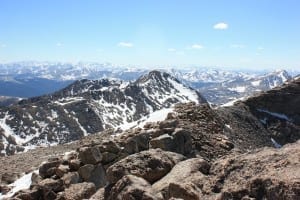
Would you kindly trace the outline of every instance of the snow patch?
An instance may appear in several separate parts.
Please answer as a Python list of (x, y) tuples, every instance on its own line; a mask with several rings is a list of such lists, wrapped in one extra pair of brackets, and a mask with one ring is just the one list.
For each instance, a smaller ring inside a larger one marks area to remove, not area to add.
[(260, 112), (266, 113), (273, 116), (287, 121), (292, 121), (284, 114), (273, 112), (268, 111), (263, 109), (256, 109)]
[(126, 130), (130, 128), (139, 127), (141, 128), (144, 127), (145, 124), (149, 122), (156, 122), (165, 120), (168, 114), (174, 111), (174, 108), (163, 108), (165, 109), (158, 110), (151, 113), (147, 116), (145, 116), (141, 119), (140, 120), (129, 123), (125, 123), (117, 127), (118, 128), (123, 129), (121, 130)]
[(198, 103), (199, 102), (197, 93), (191, 89), (173, 80), (169, 78), (168, 79), (168, 80), (174, 87), (175, 88), (179, 91), (179, 93), (187, 97), (188, 99), (188, 101), (192, 101), (196, 103)]
[(246, 91), (246, 87), (244, 86), (237, 86), (239, 87), (232, 88), (228, 88), (228, 90), (233, 91), (235, 91), (241, 93)]
[(225, 125), (227, 128), (232, 129), (230, 125), (226, 124)]
[(14, 187), (12, 189), (12, 190), (7, 193), (8, 194), (2, 195), (0, 192), (0, 199), (8, 198), (12, 197), (15, 193), (21, 190), (28, 189), (30, 187), (31, 183), (31, 181), (32, 173), (38, 173), (38, 170), (37, 170), (31, 173), (25, 174), (25, 175), (18, 179), (13, 183), (8, 186)]
[(262, 80), (259, 80), (251, 82), (252, 86), (255, 86), (256, 87), (260, 85), (261, 81)]
[(271, 141), (275, 147), (276, 148), (281, 148), (283, 146), (278, 143), (272, 138), (271, 137)]

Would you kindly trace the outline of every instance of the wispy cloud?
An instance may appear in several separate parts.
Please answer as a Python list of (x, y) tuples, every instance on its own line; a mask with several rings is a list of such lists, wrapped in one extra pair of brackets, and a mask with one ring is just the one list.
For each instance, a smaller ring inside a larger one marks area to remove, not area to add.
[(194, 44), (190, 47), (193, 49), (203, 49), (205, 47), (203, 45), (199, 44)]
[(56, 44), (57, 47), (62, 47), (64, 45), (60, 42), (59, 42), (57, 43)]
[(232, 48), (240, 48), (241, 49), (246, 47), (246, 45), (242, 44), (233, 44), (229, 46)]
[(1, 44), (1, 48), (4, 48), (8, 46), (5, 44)]
[(176, 49), (174, 48), (168, 48), (167, 50), (170, 52), (176, 52)]
[(120, 47), (125, 47), (129, 48), (133, 47), (133, 44), (129, 42), (119, 42), (118, 45)]
[(229, 27), (227, 23), (221, 22), (216, 24), (212, 27), (215, 29), (220, 30), (225, 30), (229, 28), (227, 27)]

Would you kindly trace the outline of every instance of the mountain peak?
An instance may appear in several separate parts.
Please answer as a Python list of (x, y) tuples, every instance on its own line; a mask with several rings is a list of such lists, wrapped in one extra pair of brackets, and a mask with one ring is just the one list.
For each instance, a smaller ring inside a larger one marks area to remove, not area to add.
[(172, 79), (176, 79), (169, 74), (165, 72), (163, 72), (156, 70), (154, 70), (142, 76), (138, 79), (137, 80), (136, 82), (140, 84), (146, 83), (147, 82), (151, 80), (158, 82), (161, 82), (166, 81), (167, 78), (171, 77)]

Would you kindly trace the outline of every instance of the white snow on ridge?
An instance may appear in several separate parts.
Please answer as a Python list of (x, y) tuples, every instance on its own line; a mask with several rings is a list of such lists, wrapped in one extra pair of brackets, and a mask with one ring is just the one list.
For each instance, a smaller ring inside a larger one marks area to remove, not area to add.
[(138, 127), (143, 128), (144, 125), (149, 122), (156, 122), (165, 120), (168, 114), (174, 111), (174, 108), (163, 108), (163, 109), (155, 111), (146, 116), (145, 116), (141, 119), (140, 120), (128, 123), (124, 123), (116, 128), (121, 128), (119, 129), (126, 130), (132, 128)]
[(231, 88), (227, 88), (231, 91), (242, 92), (245, 92), (246, 88), (245, 86), (237, 86), (239, 87)]
[(283, 119), (288, 121), (292, 121), (284, 114), (273, 112), (268, 111), (263, 109), (257, 109), (259, 112), (263, 112), (278, 118)]
[(180, 94), (185, 96), (189, 99), (186, 101), (184, 102), (187, 102), (192, 101), (198, 103), (199, 101), (197, 93), (191, 89), (173, 80), (169, 78), (168, 79), (168, 80), (174, 87), (175, 88), (178, 90)]
[(255, 86), (256, 87), (260, 85), (261, 81), (262, 80), (259, 80), (251, 82), (252, 86)]
[(76, 102), (86, 100), (82, 97), (73, 97), (69, 98), (65, 98), (59, 99), (60, 100), (53, 102), (59, 105), (63, 106), (67, 104), (75, 103)]
[(246, 99), (248, 97), (241, 97), (243, 98), (238, 98), (228, 102), (224, 104), (220, 105), (220, 107), (226, 107), (233, 106), (235, 102), (242, 101)]

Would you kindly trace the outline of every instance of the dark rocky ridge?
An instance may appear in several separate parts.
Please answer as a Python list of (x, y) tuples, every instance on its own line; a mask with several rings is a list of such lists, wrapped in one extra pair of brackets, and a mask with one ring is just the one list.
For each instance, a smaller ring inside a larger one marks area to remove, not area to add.
[[(249, 98), (243, 102), (236, 103), (233, 107), (225, 108), (221, 109), (225, 115), (234, 115), (236, 116), (243, 112), (249, 113), (245, 115), (247, 115), (257, 119), (253, 125), (253, 127), (256, 127), (258, 135), (254, 137), (260, 137), (263, 135), (268, 135), (268, 138), (273, 138), (279, 145), (283, 145), (287, 143), (291, 143), (296, 141), (300, 139), (300, 79), (295, 79), (288, 82), (282, 86), (274, 89)], [(250, 121), (245, 118), (243, 121), (242, 126)], [(228, 120), (230, 125), (231, 118), (227, 117)], [(255, 130), (251, 134), (255, 135)]]

